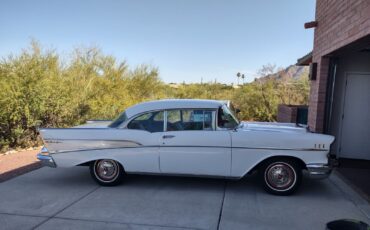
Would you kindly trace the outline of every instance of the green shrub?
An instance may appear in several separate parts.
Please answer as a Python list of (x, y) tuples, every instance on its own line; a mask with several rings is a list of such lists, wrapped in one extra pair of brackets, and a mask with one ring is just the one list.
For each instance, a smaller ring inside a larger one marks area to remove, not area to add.
[(297, 80), (285, 80), (269, 79), (265, 81), (256, 81), (237, 88), (219, 83), (191, 84), (180, 84), (175, 87), (163, 83), (158, 75), (158, 69), (147, 65), (141, 65), (133, 69), (129, 68), (125, 62), (118, 62), (114, 57), (102, 54), (97, 48), (83, 49), (76, 49), (68, 62), (63, 62), (57, 53), (52, 50), (42, 50), (36, 42), (32, 42), (30, 48), (22, 51), (18, 56), (9, 56), (0, 61), (0, 152), (9, 148), (34, 146), (40, 144), (36, 127), (68, 127), (83, 123), (88, 119), (112, 119), (127, 107), (143, 101), (164, 98), (197, 98), (227, 100), (232, 99), (237, 107), (243, 111), (238, 115), (241, 120), (275, 121), (278, 103), (301, 104), (306, 104), (308, 100), (308, 82), (307, 77)]
[(30, 49), (24, 50), (19, 56), (10, 56), (4, 59), (0, 63), (0, 151), (10, 147), (25, 147), (39, 144), (37, 132), (37, 127), (66, 127), (83, 123), (88, 119), (96, 118), (111, 119), (128, 106), (135, 104), (141, 101), (159, 98), (165, 84), (159, 79), (157, 69), (149, 66), (143, 65), (130, 71), (124, 62), (119, 63), (111, 56), (104, 55), (96, 48), (76, 50), (68, 63), (63, 63), (56, 52), (51, 50), (42, 51), (37, 43), (33, 42)]

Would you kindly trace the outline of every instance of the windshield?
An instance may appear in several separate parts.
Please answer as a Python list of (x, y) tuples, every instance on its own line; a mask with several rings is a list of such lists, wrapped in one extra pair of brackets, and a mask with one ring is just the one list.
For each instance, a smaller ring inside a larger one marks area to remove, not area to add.
[(236, 127), (239, 123), (239, 122), (235, 116), (226, 105), (224, 105), (219, 109), (218, 116), (218, 127), (223, 128), (232, 129)]
[(112, 128), (116, 128), (122, 123), (127, 120), (127, 116), (125, 112), (121, 113), (108, 127)]

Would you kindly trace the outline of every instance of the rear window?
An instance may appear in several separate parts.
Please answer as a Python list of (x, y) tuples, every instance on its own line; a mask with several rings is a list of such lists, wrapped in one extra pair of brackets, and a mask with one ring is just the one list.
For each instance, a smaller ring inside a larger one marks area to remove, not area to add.
[(121, 113), (108, 127), (112, 128), (116, 128), (121, 124), (127, 120), (127, 116), (125, 112)]

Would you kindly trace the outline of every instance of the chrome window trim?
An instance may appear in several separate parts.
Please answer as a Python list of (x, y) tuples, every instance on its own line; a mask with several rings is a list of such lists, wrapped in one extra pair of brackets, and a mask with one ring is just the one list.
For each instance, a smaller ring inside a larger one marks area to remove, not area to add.
[(163, 132), (166, 132), (167, 130), (167, 110), (164, 110), (164, 127)]
[[(149, 113), (159, 112), (163, 111), (164, 113), (164, 119), (163, 132), (167, 132), (167, 112), (171, 110), (203, 110), (203, 116), (205, 110), (210, 111), (212, 111), (214, 115), (214, 119), (213, 124), (214, 122), (214, 127), (212, 127), (212, 130), (202, 130), (203, 131), (218, 131), (219, 129), (219, 127), (217, 125), (217, 121), (218, 117), (217, 115), (218, 109), (210, 108), (173, 108), (169, 109), (151, 110), (141, 113), (137, 114), (128, 119), (119, 126), (115, 128), (120, 129), (128, 129), (128, 125), (131, 121), (140, 116)], [(150, 132), (146, 130), (141, 130), (144, 131), (151, 133)], [(221, 129), (224, 130), (230, 130), (228, 129)], [(200, 131), (202, 131), (201, 130), (197, 130)], [(203, 126), (204, 128), (204, 123)]]

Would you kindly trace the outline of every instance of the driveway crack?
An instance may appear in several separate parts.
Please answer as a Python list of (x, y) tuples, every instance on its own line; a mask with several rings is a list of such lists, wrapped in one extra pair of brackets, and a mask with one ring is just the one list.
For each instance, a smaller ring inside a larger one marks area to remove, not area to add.
[(224, 181), (223, 194), (222, 201), (220, 210), (218, 219), (217, 230), (219, 230), (221, 220), (223, 212), (223, 208), (225, 197), (227, 185), (227, 181), (226, 180)]
[(32, 228), (33, 230), (36, 229), (51, 219), (55, 217), (62, 212), (73, 205), (80, 201), (86, 197), (100, 188), (100, 186), (97, 186), (97, 187), (87, 193), (76, 200), (70, 203), (70, 204), (58, 211), (53, 215), (49, 217), (45, 220), (38, 224)]

